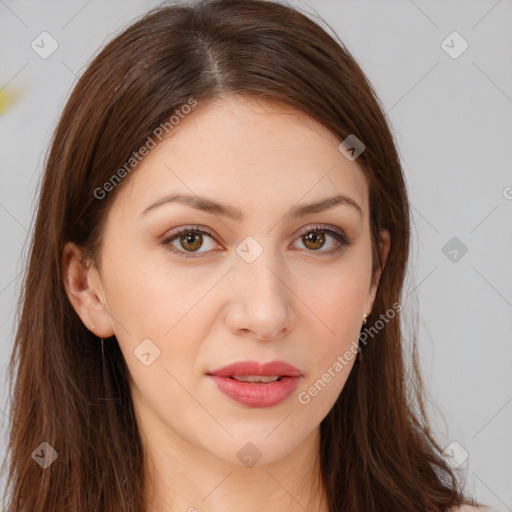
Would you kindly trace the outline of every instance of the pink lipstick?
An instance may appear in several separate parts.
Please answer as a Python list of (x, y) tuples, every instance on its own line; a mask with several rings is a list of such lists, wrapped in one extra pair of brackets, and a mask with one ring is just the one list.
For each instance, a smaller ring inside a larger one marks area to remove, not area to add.
[(242, 361), (212, 371), (207, 374), (215, 383), (220, 391), (233, 400), (250, 407), (272, 407), (280, 403), (290, 396), (296, 389), (303, 375), (299, 369), (282, 361), (273, 361), (263, 364), (253, 361)]

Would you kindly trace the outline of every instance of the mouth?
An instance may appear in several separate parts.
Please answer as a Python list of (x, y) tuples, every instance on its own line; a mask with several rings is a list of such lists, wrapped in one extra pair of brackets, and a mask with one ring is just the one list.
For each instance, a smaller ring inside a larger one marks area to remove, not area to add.
[(247, 382), (256, 384), (263, 383), (277, 382), (282, 380), (283, 376), (273, 375), (274, 376), (252, 375), (246, 375), (244, 376), (240, 375), (238, 376), (229, 376), (228, 378), (242, 382)]
[(254, 361), (246, 361), (232, 364), (208, 373), (208, 377), (216, 384), (218, 390), (236, 402), (249, 407), (273, 407), (287, 399), (297, 387), (303, 375), (298, 368), (282, 361), (274, 361), (264, 364)]
[(266, 363), (261, 363), (257, 361), (240, 361), (209, 372), (208, 375), (231, 378), (238, 380), (257, 382), (270, 382), (287, 377), (297, 377), (302, 376), (302, 372), (296, 367), (284, 361), (273, 361)]

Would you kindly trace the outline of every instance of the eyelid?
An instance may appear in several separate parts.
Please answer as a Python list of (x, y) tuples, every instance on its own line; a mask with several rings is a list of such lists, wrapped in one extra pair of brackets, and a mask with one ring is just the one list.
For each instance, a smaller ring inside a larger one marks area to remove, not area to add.
[(314, 224), (306, 226), (299, 231), (295, 236), (299, 237), (307, 233), (314, 231), (321, 231), (323, 230), (328, 232), (333, 231), (349, 240), (350, 240), (343, 230), (334, 226), (322, 224)]
[(183, 232), (198, 232), (205, 233), (209, 235), (213, 238), (216, 236), (213, 231), (205, 226), (199, 225), (184, 225), (186, 226), (181, 226), (172, 230), (168, 232), (164, 235), (164, 239), (168, 239), (172, 237), (180, 234)]

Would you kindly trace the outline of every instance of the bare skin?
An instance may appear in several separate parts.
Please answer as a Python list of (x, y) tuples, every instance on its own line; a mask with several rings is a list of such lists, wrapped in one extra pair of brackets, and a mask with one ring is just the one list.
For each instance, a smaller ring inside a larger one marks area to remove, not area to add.
[[(349, 161), (337, 148), (341, 141), (317, 121), (281, 105), (237, 97), (229, 97), (198, 107), (179, 122), (166, 140), (151, 151), (121, 186), (109, 212), (100, 269), (86, 269), (79, 264), (80, 248), (68, 243), (63, 255), (69, 299), (85, 325), (99, 337), (116, 336), (128, 366), (130, 385), (140, 432), (147, 454), (151, 484), (147, 490), (148, 511), (316, 511), (327, 512), (318, 469), (319, 426), (342, 391), (355, 360), (350, 360), (308, 404), (299, 400), (358, 337), (364, 315), (370, 314), (378, 285), (371, 286), (371, 246), (367, 181), (357, 161)], [(223, 395), (205, 373), (227, 364), (244, 360), (270, 361), (278, 359), (297, 366), (303, 374), (297, 391), (276, 406), (263, 408), (245, 406)], [(140, 214), (154, 202), (173, 192), (204, 196), (240, 209), (246, 218), (237, 220), (176, 203), (165, 203)], [(285, 215), (291, 208), (339, 194), (350, 197), (359, 207), (343, 203), (320, 212), (290, 218)], [(160, 355), (147, 367), (133, 352), (147, 338), (160, 350)], [(160, 243), (177, 228), (196, 226), (209, 232), (188, 242), (180, 235), (165, 246)], [(244, 446), (260, 459), (250, 468), (237, 455)], [(346, 234), (352, 243), (335, 252), (340, 243), (326, 228)], [(249, 264), (236, 249), (240, 247), (262, 252)], [(390, 245), (389, 233), (382, 231), (381, 255), (385, 261)], [(320, 224), (324, 238), (316, 241), (306, 235)]]

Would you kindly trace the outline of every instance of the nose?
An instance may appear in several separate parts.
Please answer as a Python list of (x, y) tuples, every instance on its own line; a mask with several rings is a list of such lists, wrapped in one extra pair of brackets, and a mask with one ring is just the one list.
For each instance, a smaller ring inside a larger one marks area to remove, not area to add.
[(231, 273), (231, 281), (229, 285), (229, 302), (226, 320), (227, 326), (235, 335), (249, 337), (262, 341), (281, 339), (293, 331), (296, 324), (296, 304), (297, 298), (293, 291), (293, 280), (282, 261), (272, 255), (270, 250), (263, 252), (254, 262), (248, 263), (241, 258), (235, 261), (234, 267)]

